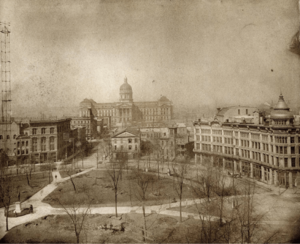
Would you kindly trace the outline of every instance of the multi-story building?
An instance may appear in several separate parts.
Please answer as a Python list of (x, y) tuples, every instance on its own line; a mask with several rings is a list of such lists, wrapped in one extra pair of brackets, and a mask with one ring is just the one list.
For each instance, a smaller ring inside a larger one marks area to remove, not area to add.
[(0, 122), (0, 148), (1, 150), (5, 150), (8, 156), (11, 157), (15, 156), (17, 152), (17, 145), (18, 139), (17, 139), (20, 134), (20, 124), (13, 121), (11, 122)]
[(80, 117), (88, 114), (88, 109), (92, 107), (96, 110), (95, 116), (109, 122), (114, 126), (122, 126), (126, 127), (130, 125), (140, 123), (138, 122), (143, 122), (149, 125), (153, 126), (155, 124), (159, 124), (171, 120), (173, 116), (173, 106), (171, 101), (164, 96), (161, 97), (158, 101), (144, 102), (133, 102), (133, 96), (132, 87), (128, 83), (126, 77), (124, 81), (120, 88), (119, 97), (120, 97), (119, 102), (111, 103), (97, 103), (91, 99), (86, 99), (80, 103)]
[[(18, 145), (18, 156), (22, 155), (22, 152), (29, 152), (33, 161), (40, 162), (44, 162), (47, 160), (51, 160), (56, 161), (61, 159), (65, 157), (67, 151), (67, 147), (70, 146), (69, 138), (70, 136), (70, 123), (71, 119), (62, 119), (46, 120), (40, 119), (42, 120), (30, 120), (28, 126), (23, 130), (23, 134), (20, 138)], [(27, 145), (28, 135), (30, 138), (30, 140)]]
[(171, 159), (175, 157), (176, 144), (175, 137), (176, 130), (175, 128), (163, 127), (148, 127), (144, 128), (140, 128), (141, 136), (141, 140), (144, 141), (150, 141), (152, 144), (154, 148), (155, 154), (159, 154), (166, 159)]
[(97, 121), (94, 115), (93, 110), (95, 113), (95, 110), (91, 108), (88, 108), (85, 113), (81, 113), (79, 117), (73, 117), (71, 123), (71, 128), (74, 129), (79, 127), (80, 128), (84, 127), (85, 129), (86, 139), (89, 140), (93, 139), (97, 137)]
[(131, 128), (127, 128), (123, 130), (119, 132), (118, 132), (111, 137), (111, 146), (113, 157), (114, 158), (116, 159), (124, 157), (131, 159), (133, 158), (137, 158), (139, 153), (140, 153), (140, 134), (138, 130), (130, 129)]
[(217, 119), (209, 122), (198, 121), (194, 123), (195, 137), (195, 141), (194, 150), (196, 163), (207, 163), (212, 165), (221, 167), (225, 170), (243, 174), (249, 177), (271, 184), (293, 187), (300, 172), (300, 126), (293, 125), (294, 117), (284, 100), (283, 96), (280, 95), (278, 103), (272, 110), (269, 116), (258, 121), (263, 121), (263, 123), (256, 123), (221, 122)]

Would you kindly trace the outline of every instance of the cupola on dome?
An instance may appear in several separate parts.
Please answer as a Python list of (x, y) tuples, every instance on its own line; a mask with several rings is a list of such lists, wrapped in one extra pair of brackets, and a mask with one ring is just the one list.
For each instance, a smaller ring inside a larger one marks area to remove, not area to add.
[(294, 117), (292, 113), (284, 100), (283, 96), (284, 95), (280, 94), (278, 102), (271, 112), (270, 114), (270, 118), (276, 120), (286, 120), (293, 119)]

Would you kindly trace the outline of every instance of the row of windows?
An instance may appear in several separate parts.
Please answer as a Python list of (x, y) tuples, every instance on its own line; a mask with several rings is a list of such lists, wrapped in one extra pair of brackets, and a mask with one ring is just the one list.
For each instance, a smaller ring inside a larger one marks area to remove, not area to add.
[(204, 134), (210, 134), (211, 130), (210, 132), (210, 129), (201, 129), (201, 133)]
[(288, 124), (288, 120), (274, 120), (275, 124), (278, 125), (287, 125)]
[(250, 151), (248, 150), (241, 150), (241, 156), (245, 158), (250, 158)]
[(242, 132), (240, 133), (241, 137), (245, 138), (249, 138), (249, 133)]
[[(289, 167), (288, 162), (288, 158), (283, 158), (281, 164), (278, 157), (274, 157), (272, 156), (270, 157), (266, 154), (261, 154), (256, 152), (252, 152), (252, 158), (257, 161), (259, 161), (276, 166), (285, 167), (285, 168)], [(250, 151), (248, 150), (241, 150), (241, 157), (247, 158), (250, 159)], [(233, 153), (232, 148), (226, 147), (224, 147), (225, 153), (225, 154), (232, 155)], [(222, 148), (219, 146), (214, 145), (213, 150), (214, 148), (214, 152), (222, 152)], [(296, 167), (296, 158), (291, 158), (291, 167)], [(210, 151), (209, 147), (206, 146), (206, 151)], [(258, 168), (260, 168), (259, 165)], [(200, 144), (199, 147), (200, 149)]]
[[(268, 144), (266, 143), (262, 143), (254, 141), (252, 141), (252, 148), (258, 149), (260, 150), (262, 144), (262, 149), (266, 151), (268, 151)], [(249, 147), (249, 145), (250, 145), (248, 140), (240, 140), (240, 145), (243, 147)], [(287, 137), (276, 137), (277, 139), (275, 140), (279, 143), (284, 143), (287, 141)], [(213, 136), (213, 142), (222, 143), (222, 137), (217, 137)], [(225, 138), (224, 136), (224, 143), (229, 144), (233, 144), (233, 139), (231, 138)], [(202, 141), (210, 141), (210, 136), (201, 136)], [(196, 135), (196, 140), (199, 141), (200, 141), (200, 136), (198, 135)], [(237, 139), (235, 139), (236, 145), (239, 145), (239, 140)], [(291, 143), (294, 143), (294, 137), (291, 137)], [(299, 143), (300, 141), (300, 136), (299, 138)], [(272, 144), (271, 147), (272, 149)]]
[(251, 138), (256, 140), (260, 140), (260, 134), (251, 134)]
[[(42, 137), (40, 140), (41, 151), (46, 151), (46, 137)], [(38, 138), (33, 138), (32, 141), (32, 151), (35, 152), (39, 149), (37, 149), (38, 142)], [(55, 141), (54, 137), (50, 137), (49, 140), (49, 149), (51, 150), (55, 150), (54, 141)]]
[(90, 120), (73, 120), (73, 123), (76, 124), (89, 124), (90, 122)]
[[(274, 139), (276, 143), (287, 143), (288, 141), (288, 136), (274, 136)], [(300, 144), (300, 137), (296, 137), (292, 136), (290, 138), (290, 143), (296, 143), (296, 139), (298, 144), (299, 142)], [(260, 134), (255, 133), (251, 133), (251, 138), (254, 140), (260, 140)], [(245, 138), (249, 138), (249, 133), (247, 132), (240, 132), (241, 137)], [(211, 134), (211, 130), (209, 129), (201, 129), (201, 132), (203, 134)], [(213, 134), (222, 135), (222, 130), (214, 130), (213, 128), (212, 133)], [(228, 131), (224, 130), (224, 135), (231, 136), (232, 136), (232, 131)], [(268, 141), (268, 135), (262, 135), (262, 141)], [(273, 142), (273, 136), (270, 136), (270, 141)], [(199, 129), (196, 129), (196, 133), (199, 133), (200, 131)], [(238, 136), (238, 132), (235, 132), (235, 136)]]
[(213, 145), (213, 151), (215, 152), (222, 153), (222, 146), (217, 145)]
[[(33, 128), (32, 130), (32, 134), (34, 135), (37, 134), (38, 129), (37, 128)], [(41, 128), (41, 134), (46, 134), (47, 131), (46, 128)], [(53, 134), (54, 132), (54, 128), (50, 128), (50, 134)]]
[[(10, 135), (8, 135), (7, 134), (6, 139), (10, 139)], [(3, 135), (0, 135), (0, 140), (4, 139), (3, 138)], [(15, 135), (13, 135), (13, 139), (16, 139), (17, 136)]]
[(249, 141), (247, 140), (240, 140), (242, 148), (243, 147), (249, 147)]
[(226, 138), (225, 136), (224, 140), (225, 144), (233, 144), (233, 139), (231, 138)]
[(23, 154), (21, 155), (26, 154), (30, 153), (29, 152), (29, 150), (28, 149), (24, 150), (19, 150), (18, 148), (17, 153), (18, 155)]
[(214, 136), (213, 138), (213, 142), (222, 143), (222, 137), (216, 137)]
[(229, 136), (233, 136), (233, 132), (232, 131), (228, 131), (224, 130), (224, 135)]
[(222, 130), (212, 130), (212, 134), (218, 135), (222, 135)]
[(143, 119), (147, 121), (154, 121), (167, 120), (171, 118), (169, 116), (165, 116), (155, 117), (143, 116)]
[(224, 153), (226, 154), (233, 155), (233, 148), (231, 147), (226, 147), (225, 145), (224, 149)]
[[(130, 144), (127, 148), (128, 150), (132, 150), (133, 148), (132, 144), (131, 146)], [(123, 144), (122, 146), (121, 144), (120, 150), (124, 150)], [(118, 150), (118, 148), (116, 144), (114, 147), (115, 150)], [(138, 150), (138, 148), (136, 144), (134, 148), (136, 150)]]
[[(122, 143), (125, 142), (132, 143), (133, 142), (137, 143), (138, 141), (138, 139), (137, 138), (133, 139), (131, 138), (127, 139), (123, 138), (125, 139), (121, 138), (119, 141)], [(117, 139), (114, 139), (114, 143), (117, 143)]]
[(211, 140), (210, 136), (201, 136), (201, 140), (204, 141), (210, 142), (210, 138)]
[(211, 145), (209, 144), (202, 144), (202, 150), (207, 151), (211, 151)]
[(27, 140), (25, 144), (25, 141), (19, 142), (21, 141), (18, 141), (17, 146), (18, 147), (20, 147), (22, 144), (22, 147), (24, 147), (26, 143), (26, 148), (28, 146), (28, 142)]

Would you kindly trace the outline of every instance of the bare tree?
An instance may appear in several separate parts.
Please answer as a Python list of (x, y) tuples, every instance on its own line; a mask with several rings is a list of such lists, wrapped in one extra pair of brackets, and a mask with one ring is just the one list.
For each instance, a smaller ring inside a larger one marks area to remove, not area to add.
[(184, 163), (186, 162), (182, 162), (175, 166), (173, 164), (173, 186), (175, 191), (179, 198), (180, 216), (180, 222), (182, 222), (182, 200), (184, 189), (184, 183), (187, 173), (187, 171), (188, 165)]
[(67, 174), (70, 178), (70, 180), (72, 184), (73, 188), (75, 192), (76, 193), (77, 193), (77, 189), (74, 181), (72, 176), (72, 172), (69, 170), (67, 170)]
[(155, 180), (153, 176), (151, 174), (143, 173), (142, 171), (136, 170), (132, 173), (134, 173), (135, 189), (135, 195), (138, 200), (142, 203), (142, 207), (144, 224), (143, 233), (143, 241), (145, 242), (147, 237), (147, 233), (146, 214), (145, 208), (147, 197), (147, 193), (149, 189), (149, 185)]
[(115, 199), (115, 211), (116, 217), (118, 217), (117, 210), (117, 201), (119, 185), (122, 175), (122, 173), (124, 165), (122, 162), (122, 160), (118, 161), (120, 162), (113, 162), (111, 163), (109, 168), (106, 171), (106, 172), (109, 177), (110, 178), (112, 187), (114, 191)]
[(219, 225), (222, 226), (223, 226), (223, 221), (225, 201), (227, 199), (225, 199), (227, 191), (226, 186), (226, 181), (225, 176), (221, 173), (223, 172), (218, 171), (217, 173), (216, 186), (214, 187), (214, 191), (216, 195), (216, 200), (217, 204), (216, 204), (219, 211)]
[(50, 185), (51, 181), (52, 176), (51, 178), (52, 174), (52, 162), (51, 153), (49, 152), (48, 151), (46, 160), (48, 164), (48, 173), (49, 179), (49, 183)]
[(260, 212), (262, 213), (257, 212), (257, 207), (258, 203), (256, 202), (254, 192), (255, 194), (255, 184), (249, 181), (249, 182), (245, 183), (241, 189), (243, 195), (239, 199), (239, 203), (234, 206), (236, 223), (235, 224), (236, 228), (235, 229), (238, 233), (235, 235), (239, 242), (244, 243), (258, 242), (262, 242), (262, 237), (260, 233), (262, 225), (261, 225), (263, 220), (266, 215), (266, 212)]
[(90, 208), (93, 201), (93, 199), (89, 200), (89, 202), (87, 206), (82, 206), (79, 204), (77, 204), (73, 203), (71, 207), (66, 206), (60, 202), (60, 201), (57, 197), (56, 201), (57, 200), (64, 210), (69, 217), (73, 226), (77, 242), (78, 243), (80, 243), (80, 235), (85, 228), (87, 228), (86, 225), (87, 216), (90, 214)]
[(96, 164), (98, 169), (99, 160), (100, 162), (101, 154), (99, 144), (98, 144), (96, 148), (96, 156), (95, 154), (96, 160)]
[(11, 203), (12, 193), (12, 185), (11, 178), (9, 177), (4, 177), (4, 176), (0, 178), (0, 200), (3, 206), (4, 206), (6, 219), (6, 231), (8, 231), (8, 222), (9, 208)]

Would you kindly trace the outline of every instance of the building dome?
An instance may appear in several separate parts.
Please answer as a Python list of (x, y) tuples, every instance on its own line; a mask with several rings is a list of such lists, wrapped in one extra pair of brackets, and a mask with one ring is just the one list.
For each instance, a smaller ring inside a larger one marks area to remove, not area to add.
[(132, 87), (127, 83), (127, 79), (125, 76), (124, 82), (120, 87), (120, 94), (125, 94), (132, 93)]
[(159, 102), (169, 102), (169, 99), (167, 97), (163, 96), (161, 96), (159, 100)]
[(120, 101), (123, 102), (131, 102), (133, 101), (132, 96), (132, 87), (127, 83), (127, 79), (125, 76), (124, 82), (120, 87)]
[(292, 112), (290, 112), (290, 110), (286, 103), (285, 102), (282, 94), (280, 94), (278, 102), (271, 112), (270, 114), (270, 118), (276, 120), (286, 120), (293, 119), (294, 117)]

